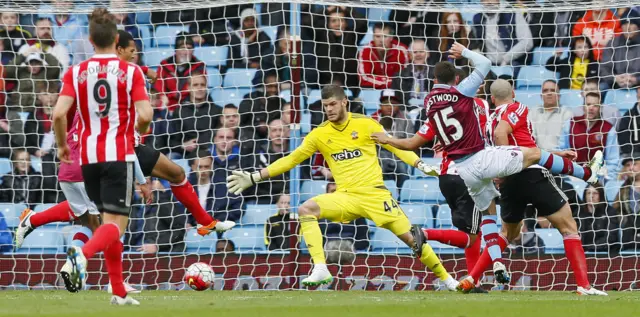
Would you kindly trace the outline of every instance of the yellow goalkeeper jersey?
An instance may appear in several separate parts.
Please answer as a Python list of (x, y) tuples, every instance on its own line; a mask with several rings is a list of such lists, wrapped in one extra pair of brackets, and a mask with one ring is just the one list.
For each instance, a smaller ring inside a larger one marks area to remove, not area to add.
[[(289, 155), (282, 158), (267, 167), (270, 177), (279, 175), (291, 169), (305, 160), (318, 151), (322, 154), (330, 169), (339, 190), (384, 186), (382, 173), (377, 154), (377, 144), (369, 136), (375, 132), (385, 132), (384, 128), (376, 121), (364, 115), (348, 113), (348, 120), (341, 125), (326, 121), (309, 133), (304, 139), (301, 145)], [(419, 158), (414, 152), (399, 150), (388, 145), (383, 145), (384, 148), (392, 152), (399, 158), (406, 163), (413, 166)]]

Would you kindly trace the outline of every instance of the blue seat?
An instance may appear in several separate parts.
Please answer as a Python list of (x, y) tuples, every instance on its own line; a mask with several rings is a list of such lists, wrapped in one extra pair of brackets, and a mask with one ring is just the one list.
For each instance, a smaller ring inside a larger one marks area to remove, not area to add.
[(169, 26), (165, 25), (161, 25), (156, 28), (154, 36), (157, 46), (173, 46), (175, 43), (175, 39), (177, 34), (183, 31), (188, 32), (188, 25), (180, 26), (175, 26), (173, 25)]
[(225, 75), (223, 85), (226, 89), (228, 87), (241, 88), (246, 88), (253, 87), (252, 81), (256, 74), (257, 70), (255, 69), (233, 68), (228, 69)]
[(279, 97), (283, 99), (287, 102), (291, 102), (292, 95), (291, 90), (284, 90), (280, 92)]
[(512, 66), (493, 66), (492, 68), (491, 66), (491, 71), (498, 77), (504, 75), (508, 76), (513, 77), (514, 73), (513, 68)]
[(194, 228), (192, 228), (187, 230), (185, 234), (185, 247), (186, 245), (185, 253), (211, 254), (215, 253), (216, 249), (217, 235), (213, 234), (208, 235), (203, 237), (197, 234), (197, 230)]
[(382, 90), (362, 90), (359, 95), (359, 98), (362, 100), (363, 106), (367, 111), (375, 111), (379, 110), (380, 100)]
[(201, 46), (194, 49), (194, 56), (205, 63), (209, 67), (217, 67), (225, 64), (227, 60), (229, 47), (227, 46)]
[(12, 171), (12, 163), (9, 159), (5, 158), (0, 158), (0, 176), (6, 174), (10, 174)]
[(409, 106), (419, 107), (423, 107), (424, 103), (424, 100), (422, 99), (417, 98), (413, 98), (409, 100)]
[(545, 253), (549, 254), (553, 254), (564, 253), (563, 237), (557, 229), (536, 229), (536, 234), (543, 240), (545, 247)]
[(234, 104), (237, 108), (243, 100), (245, 96), (251, 92), (251, 89), (245, 88), (227, 88), (221, 89), (215, 88), (211, 90), (211, 97), (215, 103), (222, 106), (228, 104)]
[(17, 227), (19, 223), (19, 218), (23, 210), (28, 207), (24, 204), (2, 203), (0, 206), (0, 212), (2, 213), (9, 228)]
[(391, 192), (393, 198), (396, 199), (398, 198), (398, 188), (395, 181), (393, 180), (385, 180), (384, 183), (385, 187)]
[(375, 230), (371, 243), (371, 247), (373, 252), (378, 252), (390, 254), (407, 254), (411, 253), (411, 249), (405, 244), (394, 234), (390, 231), (385, 229)]
[(236, 247), (236, 252), (240, 253), (247, 252), (266, 251), (266, 247), (264, 237), (264, 227), (260, 226), (261, 227), (245, 227), (235, 228), (227, 232), (224, 237), (229, 240), (233, 241)]
[(327, 181), (317, 181), (311, 180), (309, 181), (304, 181), (301, 186), (300, 191), (300, 203), (301, 203), (309, 199), (318, 195), (326, 193), (326, 187), (328, 183)]
[(217, 68), (213, 67), (207, 67), (207, 79), (208, 83), (207, 83), (209, 88), (218, 88), (222, 86), (222, 82), (223, 82), (222, 76), (220, 72)]
[(277, 213), (277, 205), (267, 205), (251, 204), (247, 206), (240, 224), (245, 225), (263, 225), (267, 222), (268, 218)]
[(174, 50), (171, 48), (150, 48), (144, 52), (144, 61), (147, 66), (154, 68), (159, 66), (162, 61), (174, 55)]
[(275, 45), (278, 36), (277, 31), (278, 33), (278, 26), (261, 26), (260, 29), (270, 38), (272, 45)]
[(620, 110), (623, 113), (630, 109), (634, 106), (637, 101), (637, 94), (636, 90), (618, 89), (616, 90), (611, 90), (607, 93), (605, 97), (604, 104), (613, 106)]
[[(582, 200), (583, 200), (584, 192), (588, 184), (584, 181), (576, 178), (566, 178), (573, 187), (578, 197)], [(615, 200), (615, 195), (614, 198)]]
[(301, 132), (303, 135), (308, 134), (311, 130), (311, 114), (307, 112), (303, 112), (301, 116), (300, 124), (301, 126)]
[(391, 9), (385, 8), (368, 8), (367, 18), (370, 24), (374, 24), (380, 22), (384, 22), (388, 21), (391, 13)]
[(438, 179), (434, 177), (430, 177), (422, 179), (416, 179), (406, 180), (403, 184), (401, 191), (400, 198), (401, 202), (429, 202), (436, 203), (445, 201), (444, 196), (440, 193)]
[(557, 80), (556, 73), (548, 70), (542, 66), (523, 66), (520, 71), (517, 79), (516, 88), (527, 87), (541, 87), (543, 82), (548, 79)]
[(37, 213), (42, 212), (58, 204), (53, 203), (50, 203), (48, 204), (40, 204), (35, 206), (33, 210), (33, 211)]
[(35, 156), (31, 156), (30, 161), (31, 159), (31, 165), (34, 169), (34, 170), (38, 172), (42, 172), (42, 159), (39, 157)]
[(623, 183), (623, 181), (613, 180), (609, 180), (611, 181), (606, 182), (604, 188), (606, 199), (609, 203), (613, 203)]
[(411, 224), (416, 224), (426, 228), (433, 228), (434, 223), (433, 214), (431, 208), (429, 208), (430, 205), (421, 204), (401, 204), (400, 207), (409, 219)]
[(187, 159), (177, 159), (175, 160), (172, 161), (181, 167), (182, 167), (185, 172), (186, 175), (190, 174), (191, 168)]
[[(149, 11), (141, 11), (135, 13), (135, 21), (137, 25), (150, 25), (151, 23), (151, 12)], [(145, 5), (140, 4), (135, 5), (139, 8), (143, 8), (141, 7)], [(144, 6), (150, 9), (152, 7), (149, 5)]]
[(515, 90), (515, 100), (525, 105), (530, 108), (534, 108), (543, 104), (542, 100), (541, 91), (540, 87), (536, 87), (529, 89), (519, 89)]
[(363, 47), (369, 44), (373, 39), (373, 28), (371, 27), (369, 27), (363, 38), (361, 40), (359, 44), (359, 46)]
[(582, 107), (584, 104), (584, 99), (582, 95), (580, 90), (562, 89), (560, 92), (560, 105), (563, 107)]
[(148, 25), (140, 25), (139, 23), (138, 28), (140, 32), (140, 33), (142, 45), (141, 49), (143, 52), (152, 48), (152, 40), (154, 37), (152, 36), (151, 27)]
[[(542, 66), (546, 65), (549, 59), (554, 56), (559, 48), (555, 47), (537, 47), (533, 49), (533, 54), (532, 61), (531, 65), (538, 66)], [(562, 48), (564, 51), (562, 56), (561, 54), (561, 58), (565, 58), (568, 53), (568, 48), (564, 47)]]
[(450, 228), (454, 227), (452, 221), (452, 215), (451, 208), (446, 204), (444, 204), (439, 206), (436, 214), (435, 223), (435, 227), (438, 228)]
[(428, 243), (432, 248), (436, 254), (464, 254), (464, 249), (459, 248), (442, 243), (437, 241), (429, 240)]
[(17, 253), (40, 254), (51, 254), (62, 253), (64, 249), (64, 240), (62, 235), (59, 231), (45, 228), (38, 228), (25, 238), (25, 240), (21, 248), (15, 251)]

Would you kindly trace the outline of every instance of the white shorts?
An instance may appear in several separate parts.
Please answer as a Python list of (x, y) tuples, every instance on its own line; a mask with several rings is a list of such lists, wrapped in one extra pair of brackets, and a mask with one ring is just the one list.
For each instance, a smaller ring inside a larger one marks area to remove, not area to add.
[(60, 186), (69, 204), (71, 209), (76, 217), (82, 216), (85, 212), (89, 211), (89, 214), (98, 215), (99, 213), (95, 204), (89, 198), (86, 192), (85, 187), (83, 182), (60, 182)]
[(468, 189), (468, 191), (475, 203), (477, 208), (482, 211), (487, 210), (494, 199), (499, 196), (499, 191), (494, 187), (493, 179), (504, 177), (518, 173), (523, 169), (523, 154), (519, 147), (507, 146), (499, 146), (497, 147), (488, 147), (460, 162), (456, 162), (459, 175), (464, 181)]

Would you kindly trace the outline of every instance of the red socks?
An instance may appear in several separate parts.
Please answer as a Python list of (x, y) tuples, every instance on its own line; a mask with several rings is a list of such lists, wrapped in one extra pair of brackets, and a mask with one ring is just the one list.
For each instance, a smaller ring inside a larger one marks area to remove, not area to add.
[(70, 207), (68, 201), (64, 201), (44, 211), (34, 214), (30, 219), (30, 223), (32, 228), (36, 228), (41, 226), (47, 224), (55, 222), (68, 222), (77, 219)]
[[(476, 264), (469, 274), (474, 280), (477, 283), (488, 266), (493, 263), (493, 262), (489, 253), (489, 248), (485, 246), (485, 248), (483, 252), (480, 256), (476, 263)], [(497, 240), (501, 252), (506, 248), (508, 244), (506, 238), (500, 234)]]
[(214, 220), (202, 207), (200, 203), (199, 199), (194, 189), (185, 177), (185, 180), (180, 184), (171, 184), (171, 189), (173, 193), (177, 200), (181, 202), (194, 217), (197, 223), (201, 225), (206, 226), (210, 225)]
[(449, 245), (461, 248), (467, 248), (469, 241), (469, 237), (467, 233), (458, 230), (450, 229), (423, 229), (423, 233), (425, 234), (427, 240), (433, 240)]
[(564, 245), (566, 257), (567, 257), (573, 270), (577, 285), (584, 288), (589, 288), (590, 286), (587, 275), (587, 268), (585, 255), (580, 237), (578, 234), (564, 236)]
[(118, 239), (109, 246), (104, 252), (104, 256), (109, 277), (110, 282), (112, 287), (112, 293), (122, 298), (126, 297), (127, 293), (125, 289), (123, 278), (122, 258), (123, 246), (122, 242)]
[(469, 246), (464, 250), (467, 267), (467, 272), (471, 272), (475, 266), (480, 256), (480, 251), (482, 239), (482, 234), (483, 233), (479, 232), (476, 237), (474, 243)]
[(84, 256), (88, 259), (92, 258), (95, 254), (101, 251), (104, 251), (111, 246), (114, 242), (119, 241), (120, 237), (120, 232), (118, 226), (114, 223), (106, 223), (108, 224), (101, 225), (94, 233), (93, 237), (86, 243), (82, 249)]

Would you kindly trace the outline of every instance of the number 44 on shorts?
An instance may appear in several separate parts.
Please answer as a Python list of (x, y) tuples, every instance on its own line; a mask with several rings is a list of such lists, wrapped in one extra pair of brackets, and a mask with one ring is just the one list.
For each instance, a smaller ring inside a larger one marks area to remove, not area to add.
[(392, 208), (394, 209), (398, 209), (399, 207), (395, 200), (393, 199), (390, 200), (391, 204), (391, 205), (388, 204), (390, 203), (386, 201), (382, 204), (384, 204), (384, 211), (387, 212), (391, 213), (392, 212)]

